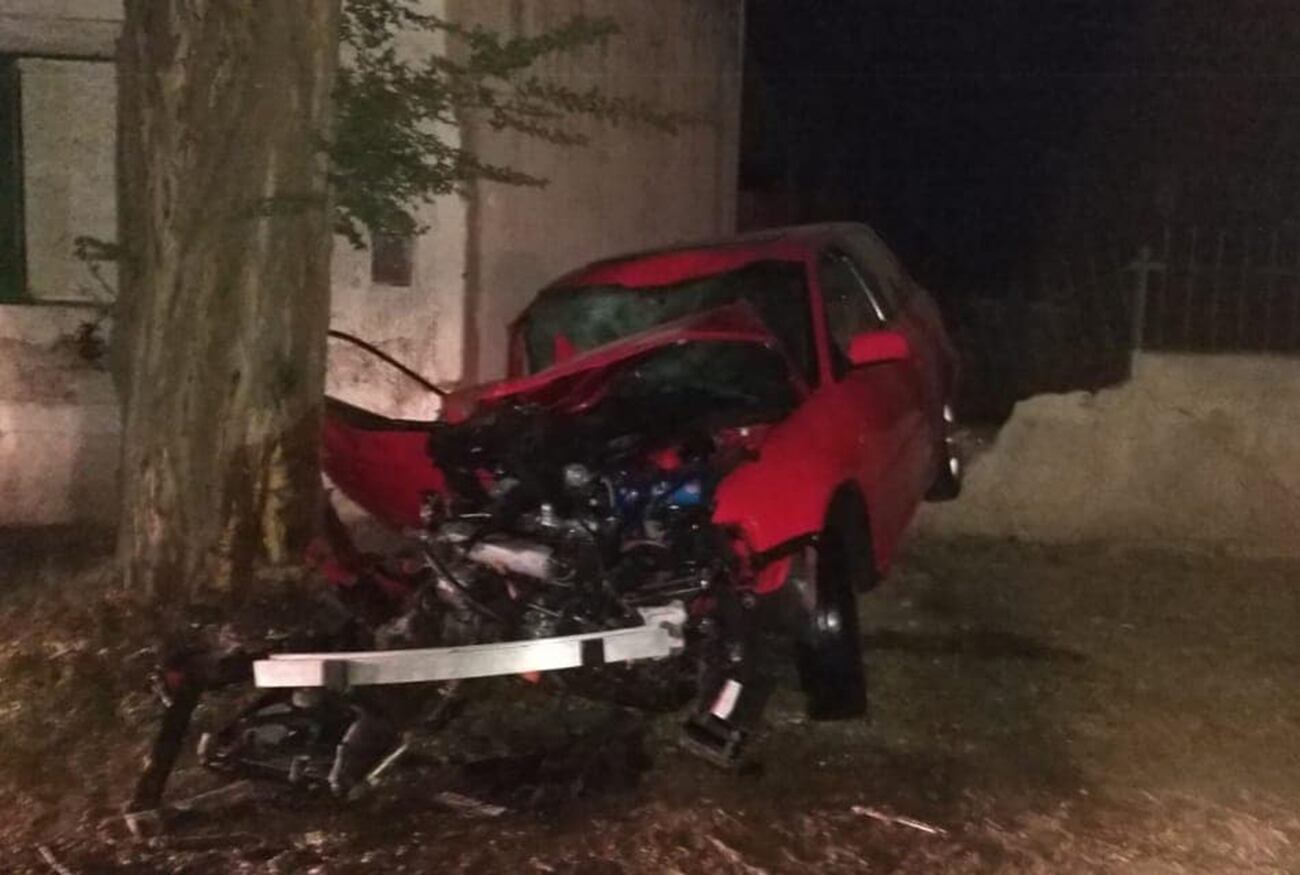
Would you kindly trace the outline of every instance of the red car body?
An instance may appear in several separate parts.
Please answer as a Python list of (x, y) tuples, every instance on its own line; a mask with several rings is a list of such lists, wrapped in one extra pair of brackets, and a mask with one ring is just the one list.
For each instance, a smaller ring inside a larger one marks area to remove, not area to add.
[[(784, 546), (822, 530), (833, 497), (848, 488), (860, 498), (869, 526), (871, 554), (877, 573), (887, 571), (909, 520), (945, 465), (945, 405), (953, 395), (958, 363), (935, 304), (871, 230), (861, 225), (829, 224), (768, 231), (749, 236), (603, 260), (566, 275), (539, 293), (540, 302), (598, 287), (663, 290), (759, 264), (781, 265), (801, 276), (811, 337), (803, 367), (791, 362), (791, 381), (798, 400), (787, 416), (767, 426), (744, 430), (754, 456), (730, 472), (717, 488), (712, 520), (737, 532), (754, 555), (778, 555)], [(524, 330), (535, 301), (512, 326), (507, 379), (451, 393), (442, 418), (454, 422), (485, 406), (512, 399), (577, 413), (596, 401), (615, 375), (649, 351), (706, 339), (760, 344), (788, 354), (777, 334), (746, 306), (729, 306), (694, 314), (579, 352), (562, 336), (555, 339), (554, 364), (530, 363)], [(445, 488), (442, 475), (428, 455), (425, 424), (381, 419), (334, 401), (326, 418), (323, 448), (325, 470), (336, 485), (376, 517), (394, 527), (417, 526), (424, 494)], [(760, 575), (757, 589), (779, 587), (782, 573)]]

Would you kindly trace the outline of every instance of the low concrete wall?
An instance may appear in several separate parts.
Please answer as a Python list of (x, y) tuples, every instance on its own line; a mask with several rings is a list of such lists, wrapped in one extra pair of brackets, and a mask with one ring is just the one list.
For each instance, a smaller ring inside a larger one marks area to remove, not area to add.
[(119, 409), (109, 374), (83, 357), (73, 339), (82, 323), (94, 317), (94, 312), (80, 307), (29, 306), (0, 306), (0, 498), (0, 526), (57, 524), (79, 522), (110, 523), (116, 518), (116, 483), (119, 447)]
[(1300, 359), (1262, 356), (1143, 354), (1136, 359), (1132, 381), (1103, 392), (1040, 396), (1021, 402), (988, 451), (971, 463), (964, 496), (955, 503), (925, 507), (918, 523), (922, 530), (938, 535), (965, 534), (1010, 536), (1046, 542), (1100, 540), (1194, 545), (1250, 554), (1300, 556)]

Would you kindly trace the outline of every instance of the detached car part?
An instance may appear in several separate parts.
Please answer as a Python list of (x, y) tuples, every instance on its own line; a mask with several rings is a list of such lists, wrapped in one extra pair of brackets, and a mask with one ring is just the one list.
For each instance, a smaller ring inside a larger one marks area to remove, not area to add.
[(355, 686), (439, 682), (598, 666), (667, 658), (683, 651), (685, 644), (682, 630), (687, 618), (683, 606), (677, 604), (665, 607), (639, 609), (645, 624), (641, 626), (528, 640), (438, 648), (304, 654), (273, 654), (252, 664), (255, 683), (260, 688), (327, 688), (341, 692)]

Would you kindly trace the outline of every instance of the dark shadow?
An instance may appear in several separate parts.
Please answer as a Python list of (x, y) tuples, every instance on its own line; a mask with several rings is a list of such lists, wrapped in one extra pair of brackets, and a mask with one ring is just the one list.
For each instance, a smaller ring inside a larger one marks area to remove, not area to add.
[(103, 528), (80, 525), (0, 527), (0, 586), (7, 590), (39, 579), (43, 580), (53, 576), (74, 575), (104, 561), (111, 555), (114, 544), (113, 532)]
[(620, 712), (552, 744), (527, 745), (506, 754), (462, 763), (451, 783), (451, 789), (476, 799), (505, 806), (512, 810), (554, 813), (571, 803), (606, 797), (633, 790), (653, 763), (646, 747), (646, 726), (644, 721)]
[(1081, 663), (1087, 660), (1082, 654), (1065, 648), (1055, 647), (1015, 633), (979, 627), (975, 627), (948, 634), (916, 632), (893, 629), (882, 629), (864, 636), (864, 645), (868, 652), (875, 651), (903, 652), (918, 655), (955, 655), (980, 659), (1010, 659), (1052, 662)]

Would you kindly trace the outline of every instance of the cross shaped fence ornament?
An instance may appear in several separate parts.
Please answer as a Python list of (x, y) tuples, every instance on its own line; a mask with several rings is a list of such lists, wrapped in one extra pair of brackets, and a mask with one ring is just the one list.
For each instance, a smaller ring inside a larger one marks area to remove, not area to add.
[(1147, 244), (1140, 248), (1137, 258), (1127, 268), (1135, 276), (1131, 336), (1133, 355), (1144, 347), (1147, 306), (1150, 287), (1150, 278), (1153, 274), (1162, 273), (1166, 270), (1166, 263), (1153, 258), (1152, 248)]

